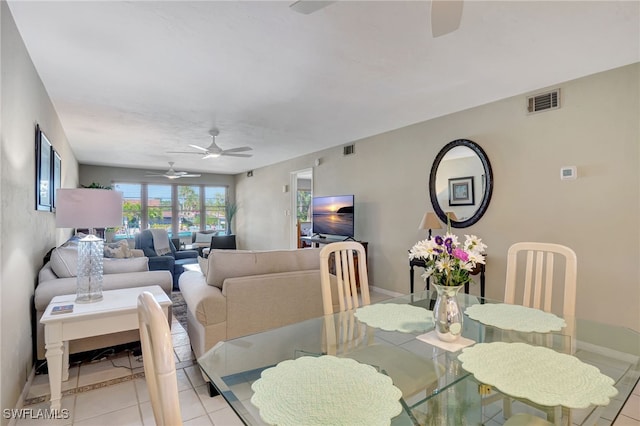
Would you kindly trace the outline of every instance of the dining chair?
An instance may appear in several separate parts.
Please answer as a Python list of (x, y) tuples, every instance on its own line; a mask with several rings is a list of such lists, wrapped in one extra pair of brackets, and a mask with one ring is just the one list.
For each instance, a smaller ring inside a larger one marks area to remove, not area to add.
[[(374, 329), (357, 321), (353, 313), (356, 308), (370, 304), (367, 268), (366, 262), (362, 261), (366, 256), (364, 246), (357, 242), (348, 241), (328, 244), (320, 250), (320, 271), (324, 313), (325, 349), (326, 354), (350, 358), (362, 363), (373, 366), (391, 378), (395, 386), (401, 390), (404, 410), (414, 424), (419, 424), (413, 417), (406, 401), (411, 397), (421, 392), (429, 394), (435, 389), (436, 383), (445, 368), (433, 362), (405, 349), (374, 343)], [(333, 295), (336, 295), (338, 311), (335, 315)], [(355, 252), (359, 260), (357, 267), (354, 259)], [(357, 283), (356, 275), (359, 279), (359, 295)]]
[(171, 425), (182, 425), (181, 412), (179, 402), (177, 380), (171, 333), (166, 317), (158, 303), (150, 292), (142, 292), (138, 298), (138, 317), (145, 377), (156, 424), (160, 426)]
[[(354, 241), (344, 241), (327, 244), (320, 250), (320, 273), (324, 315), (334, 314), (334, 302), (332, 296), (332, 277), (335, 277), (335, 286), (337, 290), (337, 299), (340, 312), (357, 308), (360, 304), (358, 293), (358, 283), (360, 288), (361, 305), (370, 305), (370, 299), (366, 261), (366, 253), (363, 245)], [(359, 259), (357, 266), (354, 259), (354, 251)], [(356, 273), (359, 279), (356, 281)], [(334, 270), (334, 275), (330, 269)]]
[[(575, 353), (575, 330), (573, 322), (575, 311), (577, 272), (577, 256), (571, 248), (559, 244), (532, 242), (518, 242), (508, 248), (504, 303), (517, 304), (549, 312), (560, 313), (567, 323), (565, 331), (570, 339), (569, 348), (570, 353)], [(563, 415), (560, 408), (544, 407), (531, 403), (527, 403), (546, 412), (548, 419), (554, 420)], [(505, 418), (511, 418), (511, 403), (514, 398), (507, 397), (503, 398), (503, 410)], [(525, 421), (526, 416), (519, 416), (520, 425)], [(557, 303), (556, 299), (561, 295), (562, 299), (561, 303)], [(531, 416), (530, 422), (537, 422), (536, 418)], [(569, 417), (571, 412), (566, 412)]]

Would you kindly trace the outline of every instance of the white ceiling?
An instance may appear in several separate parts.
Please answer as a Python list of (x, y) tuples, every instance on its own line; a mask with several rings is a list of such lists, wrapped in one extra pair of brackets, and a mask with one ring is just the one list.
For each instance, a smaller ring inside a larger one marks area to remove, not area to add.
[[(222, 173), (238, 173), (500, 99), (616, 67), (640, 61), (640, 1), (465, 1), (460, 30), (435, 39), (431, 35), (429, 1), (338, 1), (308, 16), (289, 10), (290, 1), (9, 1), (9, 6), (34, 63), (55, 106), (70, 143), (80, 163), (167, 170), (169, 161), (175, 161), (176, 170)], [(252, 159), (223, 157), (203, 160), (197, 155), (165, 153), (190, 149), (187, 144), (209, 146), (212, 127), (221, 129), (216, 141), (224, 150), (247, 145), (254, 147)]]

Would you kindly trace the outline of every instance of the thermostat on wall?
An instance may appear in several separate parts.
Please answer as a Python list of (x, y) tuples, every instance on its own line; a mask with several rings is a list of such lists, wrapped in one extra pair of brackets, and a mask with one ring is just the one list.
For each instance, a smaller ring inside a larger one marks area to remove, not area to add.
[(560, 176), (561, 176), (561, 180), (572, 180), (577, 178), (577, 170), (576, 166), (563, 166), (565, 167), (561, 167), (561, 171)]

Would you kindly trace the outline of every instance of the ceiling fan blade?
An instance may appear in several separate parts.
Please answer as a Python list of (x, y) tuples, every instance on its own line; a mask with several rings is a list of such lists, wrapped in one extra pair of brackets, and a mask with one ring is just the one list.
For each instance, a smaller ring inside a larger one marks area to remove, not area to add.
[(299, 0), (289, 5), (289, 7), (293, 10), (299, 13), (306, 14), (310, 14), (327, 6), (336, 2), (334, 1), (310, 0)]
[(163, 177), (166, 175), (164, 174), (146, 174), (145, 177)]
[(463, 8), (463, 0), (431, 0), (431, 22), (432, 34), (434, 38), (453, 32), (459, 28), (461, 20)]
[(178, 176), (180, 177), (199, 177), (202, 175), (198, 174), (184, 174), (182, 175)]
[(246, 154), (234, 153), (222, 152), (221, 155), (224, 156), (240, 157), (247, 158), (252, 157), (252, 154)]
[(236, 153), (240, 152), (251, 151), (252, 149), (251, 147), (247, 146), (243, 147), (241, 147), (224, 150), (223, 149), (223, 153)]
[(195, 149), (196, 149), (206, 152), (208, 151), (208, 149), (197, 145), (189, 144), (189, 146)]

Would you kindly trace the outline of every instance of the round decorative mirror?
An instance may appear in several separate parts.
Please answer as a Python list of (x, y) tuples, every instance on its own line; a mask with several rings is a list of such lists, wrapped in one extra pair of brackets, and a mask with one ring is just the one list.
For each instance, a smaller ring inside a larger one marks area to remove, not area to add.
[(443, 222), (447, 224), (447, 216), (451, 217), (451, 227), (462, 228), (475, 224), (485, 213), (492, 195), (493, 183), (492, 170), (487, 156), (480, 146), (474, 142), (466, 139), (459, 139), (446, 144), (435, 158), (431, 169), (429, 184), (430, 198), (435, 212)]

